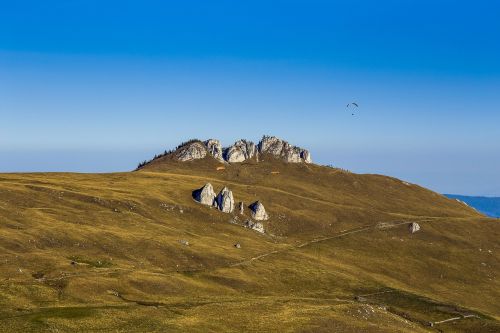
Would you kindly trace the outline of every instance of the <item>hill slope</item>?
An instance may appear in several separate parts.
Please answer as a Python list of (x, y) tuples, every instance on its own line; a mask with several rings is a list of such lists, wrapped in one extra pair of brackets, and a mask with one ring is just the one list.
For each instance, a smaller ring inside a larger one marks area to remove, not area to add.
[(500, 197), (492, 197), (470, 196), (457, 195), (449, 194), (444, 195), (453, 199), (457, 199), (465, 203), (481, 212), (486, 215), (491, 217), (500, 218)]
[[(288, 164), (265, 156), (258, 164), (253, 161), (223, 166), (211, 158), (181, 163), (165, 155), (136, 172), (107, 174), (42, 173), (36, 174), (0, 174), (0, 246), (2, 265), (0, 271), (0, 331), (42, 332), (46, 331), (121, 332), (208, 331), (359, 332), (498, 331), (500, 327), (499, 243), (500, 224), (455, 201), (415, 185), (379, 175), (360, 175), (310, 164)], [(192, 199), (191, 192), (210, 181), (216, 190), (228, 185), (237, 201), (251, 202), (261, 199), (270, 215), (270, 220), (265, 222), (266, 234), (260, 234), (239, 225), (246, 216), (226, 214), (199, 204)], [(423, 229), (415, 234), (408, 233), (408, 224), (416, 220)], [(455, 317), (462, 319), (439, 323)]]

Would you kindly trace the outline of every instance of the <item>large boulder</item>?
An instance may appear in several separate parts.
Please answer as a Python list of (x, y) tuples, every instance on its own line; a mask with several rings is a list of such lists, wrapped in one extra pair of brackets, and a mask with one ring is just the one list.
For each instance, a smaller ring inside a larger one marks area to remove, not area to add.
[(234, 209), (234, 205), (235, 205), (233, 196), (232, 191), (231, 191), (226, 187), (224, 187), (219, 193), (216, 198), (217, 206), (220, 211), (227, 213), (232, 213)]
[(175, 156), (180, 161), (191, 161), (193, 160), (205, 158), (207, 154), (207, 150), (205, 146), (202, 142), (196, 141), (189, 143), (178, 149)]
[(224, 157), (227, 162), (231, 163), (235, 163), (242, 162), (253, 157), (257, 154), (257, 150), (256, 146), (253, 142), (242, 139), (237, 141), (231, 146), (225, 149), (224, 153)]
[(415, 233), (419, 231), (420, 229), (420, 225), (418, 223), (414, 222), (413, 222), (409, 224), (409, 229), (410, 233)]
[(224, 162), (223, 153), (222, 147), (220, 141), (215, 139), (209, 139), (204, 142), (205, 145), (209, 153), (216, 159), (221, 162)]
[(282, 159), (290, 163), (301, 163), (299, 162), (311, 163), (311, 158), (310, 154), (307, 150), (294, 146), (283, 140), (273, 136), (264, 136), (258, 145), (258, 153), (266, 153)]
[(265, 209), (263, 204), (259, 201), (258, 201), (250, 205), (251, 213), (252, 218), (253, 218), (258, 221), (268, 220), (270, 218), (269, 217)]
[(216, 195), (213, 189), (213, 186), (209, 183), (208, 183), (201, 188), (193, 192), (193, 196), (195, 200), (202, 204), (211, 206), (214, 205)]

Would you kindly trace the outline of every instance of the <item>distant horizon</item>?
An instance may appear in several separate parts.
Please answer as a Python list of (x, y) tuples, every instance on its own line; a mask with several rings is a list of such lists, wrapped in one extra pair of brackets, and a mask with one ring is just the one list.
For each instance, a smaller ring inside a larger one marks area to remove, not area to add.
[[(186, 138), (174, 144), (156, 149), (133, 149), (119, 148), (111, 150), (94, 149), (90, 150), (57, 150), (53, 151), (39, 150), (16, 152), (12, 150), (7, 154), (15, 157), (11, 160), (0, 160), (0, 173), (25, 173), (50, 172), (101, 173), (130, 172), (134, 171), (138, 164), (145, 160), (149, 160), (155, 155), (174, 148), (183, 141), (190, 140)], [(311, 151), (313, 163), (324, 166), (330, 165), (337, 168), (346, 169), (359, 174), (378, 174), (398, 178), (430, 189), (444, 195), (459, 195), (492, 198), (500, 197), (500, 194), (486, 191), (482, 194), (441, 190), (434, 187), (425, 175), (419, 178), (411, 177), (409, 172), (407, 175), (388, 172), (383, 172), (389, 167), (374, 163), (374, 158), (370, 156), (366, 157), (358, 156), (361, 161), (372, 161), (370, 166), (352, 164), (348, 166), (340, 162), (336, 163), (325, 154), (317, 155), (315, 150), (310, 149), (295, 142), (290, 142)], [(451, 174), (443, 183), (443, 188), (454, 189), (446, 185), (454, 182), (454, 178)], [(348, 161), (355, 160), (350, 153), (341, 160)], [(234, 142), (222, 142), (224, 147)], [(402, 159), (411, 165), (412, 161), (407, 159)], [(6, 151), (0, 151), (3, 156)], [(210, 138), (199, 138), (202, 140)], [(444, 170), (437, 170), (438, 173)], [(384, 159), (379, 157), (379, 161)]]
[[(226, 145), (241, 137), (255, 139), (264, 133), (272, 134), (310, 150), (314, 161), (337, 166), (361, 173), (385, 174), (417, 183), (440, 193), (500, 196), (500, 44), (492, 42), (500, 37), (500, 3), (478, 1), (472, 5), (451, 0), (407, 2), (388, 0), (376, 2), (366, 0), (344, 1), (253, 1), (249, 3), (224, 0), (210, 1), (191, 0), (177, 3), (146, 0), (140, 2), (83, 0), (42, 2), (30, 1), (4, 3), (0, 16), (0, 172), (33, 170), (106, 172), (131, 169), (138, 163), (190, 137), (208, 138), (215, 135)], [(359, 105), (354, 114), (346, 105), (353, 102)]]

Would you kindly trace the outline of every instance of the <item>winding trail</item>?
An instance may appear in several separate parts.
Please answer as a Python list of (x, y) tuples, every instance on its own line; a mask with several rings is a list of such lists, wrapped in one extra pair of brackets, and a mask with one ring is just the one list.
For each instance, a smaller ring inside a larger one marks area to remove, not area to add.
[(243, 265), (270, 256), (274, 254), (279, 254), (298, 249), (306, 247), (312, 244), (319, 243), (342, 237), (353, 234), (358, 233), (364, 232), (372, 230), (379, 230), (390, 229), (401, 225), (408, 224), (415, 222), (422, 223), (432, 221), (427, 219), (425, 220), (416, 221), (408, 222), (409, 221), (394, 223), (388, 223), (384, 222), (373, 225), (356, 228), (341, 232), (337, 234), (331, 236), (314, 239), (297, 245), (291, 245), (287, 248), (280, 250), (276, 250), (261, 254), (261, 255), (230, 265), (230, 267), (234, 267)]

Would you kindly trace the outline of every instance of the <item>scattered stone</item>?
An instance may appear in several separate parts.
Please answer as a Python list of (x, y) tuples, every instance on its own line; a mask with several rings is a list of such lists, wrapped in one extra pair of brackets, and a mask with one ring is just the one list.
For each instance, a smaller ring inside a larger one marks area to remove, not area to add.
[(420, 225), (418, 223), (414, 222), (413, 222), (409, 224), (409, 230), (412, 234), (415, 233), (420, 230)]
[(180, 161), (191, 161), (193, 160), (205, 158), (207, 154), (207, 149), (204, 144), (198, 141), (194, 141), (181, 148), (180, 149), (176, 154), (176, 158)]
[(260, 233), (265, 233), (264, 227), (262, 223), (258, 222), (255, 222), (251, 220), (246, 220), (244, 224), (245, 227), (256, 231)]
[(212, 206), (214, 205), (214, 203), (216, 195), (213, 189), (213, 187), (210, 183), (206, 183), (203, 187), (199, 189), (194, 191), (193, 194), (194, 199), (200, 203), (205, 205)]
[(244, 204), (243, 202), (239, 202), (239, 214), (242, 215), (244, 214)]
[(268, 214), (267, 214), (263, 204), (259, 201), (258, 201), (250, 205), (251, 213), (252, 218), (259, 221), (268, 220), (269, 218)]
[(234, 208), (234, 200), (232, 192), (226, 187), (224, 187), (219, 193), (216, 198), (217, 205), (218, 207), (222, 212), (229, 213), (233, 212)]
[(236, 243), (234, 246), (235, 248), (240, 249), (241, 247), (240, 243)]
[(189, 242), (186, 240), (179, 240), (179, 243), (186, 246), (189, 246)]

